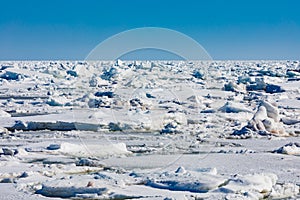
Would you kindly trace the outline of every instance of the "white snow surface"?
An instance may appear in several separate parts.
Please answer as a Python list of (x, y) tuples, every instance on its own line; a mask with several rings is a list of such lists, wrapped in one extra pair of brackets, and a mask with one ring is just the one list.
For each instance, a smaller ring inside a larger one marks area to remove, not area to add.
[(59, 199), (63, 198), (80, 199), (258, 199), (278, 199), (282, 198), (299, 199), (300, 173), (300, 106), (300, 61), (117, 61), (0, 61), (0, 199)]

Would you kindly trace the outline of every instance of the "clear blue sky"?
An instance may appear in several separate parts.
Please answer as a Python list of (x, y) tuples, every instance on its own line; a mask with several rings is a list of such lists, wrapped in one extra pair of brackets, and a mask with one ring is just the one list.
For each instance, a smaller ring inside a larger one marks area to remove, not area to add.
[(0, 60), (45, 59), (82, 59), (100, 42), (112, 35), (128, 29), (151, 26), (169, 28), (179, 31), (195, 39), (207, 50), (214, 59), (300, 59), (300, 1), (294, 0), (277, 1), (249, 0), (218, 0), (194, 1), (186, 0), (182, 1), (144, 0), (109, 0), (88, 0), (82, 1), (60, 0), (9, 0), (11, 1), (0, 1)]

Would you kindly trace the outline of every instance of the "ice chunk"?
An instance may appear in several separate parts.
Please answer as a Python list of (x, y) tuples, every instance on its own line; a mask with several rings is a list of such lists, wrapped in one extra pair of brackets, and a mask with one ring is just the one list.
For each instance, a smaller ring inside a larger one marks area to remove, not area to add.
[(239, 131), (235, 131), (232, 135), (239, 135), (244, 134), (242, 133), (248, 134), (248, 129), (258, 132), (259, 134), (267, 132), (267, 133), (279, 136), (286, 136), (290, 135), (286, 133), (283, 127), (283, 125), (280, 121), (280, 118), (278, 108), (265, 101), (262, 101), (257, 111), (254, 115), (252, 119), (248, 122), (248, 124)]
[(111, 80), (111, 79), (116, 77), (118, 73), (117, 68), (113, 67), (110, 68), (104, 71), (102, 75), (101, 76), (102, 79), (105, 80)]
[(89, 198), (91, 194), (93, 197), (97, 197), (107, 192), (107, 189), (104, 187), (99, 188), (82, 186), (71, 186), (69, 185), (71, 184), (66, 181), (62, 181), (58, 182), (57, 181), (53, 181), (53, 182), (46, 183), (42, 185), (42, 189), (37, 191), (36, 193), (44, 196), (51, 197), (58, 197), (65, 198), (78, 197), (78, 195), (80, 195), (85, 194), (85, 195), (89, 194)]
[(265, 82), (264, 78), (255, 78), (255, 84), (253, 84), (247, 85), (246, 89), (249, 91), (258, 90), (265, 90), (265, 89), (267, 85)]
[(295, 197), (298, 193), (299, 195), (299, 186), (291, 183), (285, 183), (283, 184), (276, 184), (273, 188), (269, 196), (270, 198), (275, 199), (283, 199), (291, 197)]
[(192, 76), (198, 79), (204, 79), (204, 73), (198, 70), (195, 70), (192, 74)]
[(85, 157), (94, 156), (103, 157), (115, 155), (123, 155), (130, 154), (126, 147), (126, 144), (122, 143), (101, 144), (86, 145), (82, 144), (62, 143), (61, 148), (56, 151), (58, 151), (64, 154), (81, 157)]
[(281, 86), (276, 85), (272, 84), (268, 84), (266, 87), (266, 92), (269, 93), (273, 94), (274, 93), (278, 93), (285, 92), (285, 90), (281, 88)]
[(98, 97), (104, 97), (105, 96), (109, 98), (113, 98), (115, 95), (113, 92), (109, 91), (101, 92), (99, 91), (95, 93), (95, 96)]
[(300, 144), (298, 143), (289, 143), (285, 145), (274, 151), (274, 152), (283, 154), (294, 155), (300, 155)]
[(161, 174), (157, 174), (155, 177), (148, 180), (147, 185), (156, 188), (172, 190), (179, 191), (186, 191), (204, 193), (202, 192), (207, 192), (210, 190), (218, 188), (221, 185), (225, 183), (226, 179), (223, 177), (219, 175), (202, 172), (186, 171), (181, 168), (180, 168), (173, 172), (165, 172)]
[(17, 154), (18, 154), (18, 150), (16, 150), (8, 148), (2, 148), (3, 154), (6, 155), (13, 156)]
[(47, 148), (47, 150), (56, 150), (60, 149), (61, 145), (60, 147), (60, 144), (50, 144)]
[(279, 112), (278, 108), (274, 106), (266, 101), (261, 101), (261, 106), (264, 106), (266, 108), (267, 112), (267, 116), (273, 119), (274, 119), (275, 122), (279, 122), (280, 120)]
[(2, 110), (0, 110), (0, 117), (10, 117), (12, 116), (8, 113)]
[(228, 113), (232, 113), (247, 112), (251, 113), (253, 111), (248, 110), (250, 109), (244, 108), (242, 107), (246, 107), (242, 104), (239, 104), (235, 103), (235, 104), (231, 102), (226, 102), (224, 106), (220, 107), (218, 110), (222, 112)]
[(51, 106), (62, 106), (66, 105), (69, 101), (65, 96), (59, 96), (57, 97), (52, 97), (48, 99), (47, 104)]
[(24, 76), (24, 75), (21, 74), (16, 72), (10, 71), (6, 71), (6, 72), (0, 75), (0, 79), (1, 78), (8, 80), (19, 80), (25, 77)]
[(270, 191), (272, 191), (273, 186), (275, 185), (278, 178), (275, 174), (271, 174), (264, 173), (260, 174), (246, 175), (243, 176), (239, 175), (228, 180), (227, 184), (220, 188), (225, 189), (233, 192), (246, 191), (250, 191), (262, 194), (266, 197)]
[(222, 88), (226, 91), (239, 92), (243, 93), (246, 92), (246, 86), (243, 84), (235, 84), (235, 83), (231, 81), (228, 83), (224, 84), (224, 88)]

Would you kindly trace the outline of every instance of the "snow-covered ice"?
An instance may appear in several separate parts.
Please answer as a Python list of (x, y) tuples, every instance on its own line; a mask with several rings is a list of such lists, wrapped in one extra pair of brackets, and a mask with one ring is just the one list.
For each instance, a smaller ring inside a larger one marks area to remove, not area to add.
[(300, 61), (124, 61), (0, 61), (0, 199), (58, 199), (62, 198), (85, 199), (261, 199), (299, 198), (300, 167)]

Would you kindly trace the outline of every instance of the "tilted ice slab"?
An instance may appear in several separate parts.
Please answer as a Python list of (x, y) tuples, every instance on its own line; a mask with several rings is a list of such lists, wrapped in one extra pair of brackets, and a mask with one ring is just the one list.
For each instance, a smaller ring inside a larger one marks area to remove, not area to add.
[(300, 144), (298, 143), (291, 143), (293, 142), (289, 143), (281, 147), (274, 151), (274, 152), (283, 154), (294, 155), (300, 155)]

